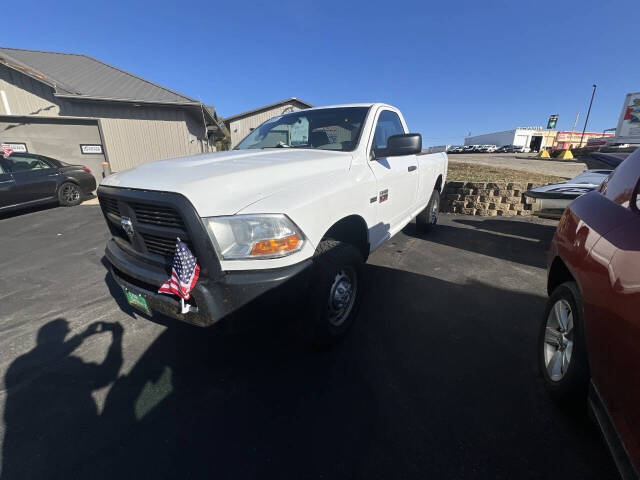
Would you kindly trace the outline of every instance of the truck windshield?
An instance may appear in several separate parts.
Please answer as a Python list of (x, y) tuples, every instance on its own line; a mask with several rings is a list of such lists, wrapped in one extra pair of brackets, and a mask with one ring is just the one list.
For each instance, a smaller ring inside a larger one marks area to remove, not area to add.
[(303, 110), (270, 119), (257, 128), (235, 147), (235, 149), (298, 148), (316, 149), (340, 151), (351, 151), (356, 148), (367, 112), (370, 107), (344, 107), (313, 110)]

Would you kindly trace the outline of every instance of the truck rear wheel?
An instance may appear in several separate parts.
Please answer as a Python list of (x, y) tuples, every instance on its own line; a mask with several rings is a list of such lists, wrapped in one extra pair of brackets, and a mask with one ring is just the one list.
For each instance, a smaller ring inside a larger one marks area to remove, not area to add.
[(357, 315), (362, 295), (363, 281), (363, 267), (364, 261), (360, 252), (357, 248), (350, 244), (330, 239), (326, 239), (321, 242), (316, 251), (315, 255), (306, 314), (303, 320), (303, 329), (306, 337), (314, 344), (321, 347), (328, 347), (337, 343), (344, 337)]
[(437, 223), (439, 211), (440, 197), (438, 190), (433, 190), (430, 200), (425, 209), (416, 216), (416, 226), (419, 232), (428, 232), (432, 230)]

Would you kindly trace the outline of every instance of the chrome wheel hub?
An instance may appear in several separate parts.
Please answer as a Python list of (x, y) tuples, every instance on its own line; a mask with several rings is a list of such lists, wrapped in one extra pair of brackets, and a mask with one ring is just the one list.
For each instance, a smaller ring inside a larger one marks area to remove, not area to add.
[(566, 300), (562, 299), (556, 302), (550, 311), (546, 321), (545, 335), (543, 347), (543, 351), (545, 364), (549, 378), (553, 381), (560, 381), (565, 375), (570, 365), (574, 341), (574, 330), (573, 313), (570, 304)]
[(329, 315), (329, 322), (335, 326), (340, 326), (348, 317), (354, 305), (357, 291), (357, 278), (354, 270), (350, 267), (344, 267), (336, 274), (329, 293), (328, 303)]
[(434, 200), (432, 208), (430, 213), (431, 213), (430, 219), (431, 223), (435, 224), (437, 222), (437, 218), (439, 210), (439, 201), (438, 197), (435, 197)]
[(78, 187), (70, 185), (65, 185), (62, 191), (63, 198), (68, 202), (73, 202), (78, 200), (80, 196), (80, 193)]

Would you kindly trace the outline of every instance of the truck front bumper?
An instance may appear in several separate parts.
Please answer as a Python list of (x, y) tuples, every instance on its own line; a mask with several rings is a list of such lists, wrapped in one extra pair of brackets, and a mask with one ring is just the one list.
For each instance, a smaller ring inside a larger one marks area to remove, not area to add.
[(224, 273), (216, 282), (201, 275), (191, 293), (190, 303), (198, 309), (182, 315), (179, 298), (173, 296), (157, 293), (158, 288), (169, 278), (167, 272), (135, 258), (122, 249), (114, 240), (110, 239), (107, 244), (105, 254), (109, 264), (109, 269), (115, 281), (122, 288), (143, 296), (152, 312), (158, 312), (173, 318), (198, 326), (209, 326), (213, 324), (251, 302), (276, 289), (280, 290), (284, 285), (298, 288), (306, 286), (308, 270), (312, 262), (311, 258), (291, 266), (275, 269), (267, 269)]

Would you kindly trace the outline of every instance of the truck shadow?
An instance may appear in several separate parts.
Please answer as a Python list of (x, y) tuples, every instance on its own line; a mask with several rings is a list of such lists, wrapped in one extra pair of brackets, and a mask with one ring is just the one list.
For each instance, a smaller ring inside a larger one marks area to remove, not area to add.
[(555, 225), (545, 225), (513, 220), (473, 220), (466, 218), (453, 218), (457, 225), (445, 224), (438, 224), (435, 229), (427, 234), (417, 232), (415, 223), (411, 223), (402, 230), (405, 235), (456, 248), (522, 264), (546, 269), (546, 254), (555, 231)]
[[(236, 335), (171, 322), (133, 365), (122, 371), (116, 357), (108, 361), (110, 387), (101, 413), (94, 407), (74, 410), (80, 399), (87, 401), (91, 375), (83, 372), (84, 365), (59, 361), (41, 350), (29, 368), (46, 368), (46, 378), (35, 376), (29, 384), (7, 384), (6, 435), (12, 446), (34, 444), (39, 450), (3, 447), (3, 472), (23, 472), (20, 478), (421, 478), (509, 477), (526, 471), (529, 477), (548, 476), (548, 464), (539, 461), (578, 443), (582, 449), (570, 461), (554, 463), (553, 472), (567, 478), (610, 478), (614, 469), (601, 442), (587, 423), (566, 418), (550, 403), (536, 376), (535, 338), (544, 297), (504, 290), (482, 283), (458, 284), (391, 268), (367, 265), (368, 292), (358, 319), (345, 342), (330, 352), (317, 352), (302, 343), (283, 314), (287, 308), (255, 311), (256, 329)], [(45, 423), (65, 411), (74, 421)], [(39, 392), (37, 403), (19, 401)], [(297, 312), (289, 312), (289, 321), (301, 321)], [(50, 444), (55, 455), (44, 454)], [(19, 358), (13, 364), (25, 365)]]

